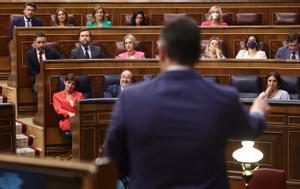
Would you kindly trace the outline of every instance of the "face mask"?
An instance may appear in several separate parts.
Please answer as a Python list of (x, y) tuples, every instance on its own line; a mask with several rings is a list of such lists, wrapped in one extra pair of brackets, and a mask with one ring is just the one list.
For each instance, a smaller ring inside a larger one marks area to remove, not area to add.
[(249, 41), (247, 45), (248, 48), (254, 49), (256, 47), (257, 43), (254, 41)]
[(212, 19), (214, 19), (214, 20), (219, 18), (219, 14), (217, 13), (212, 13)]

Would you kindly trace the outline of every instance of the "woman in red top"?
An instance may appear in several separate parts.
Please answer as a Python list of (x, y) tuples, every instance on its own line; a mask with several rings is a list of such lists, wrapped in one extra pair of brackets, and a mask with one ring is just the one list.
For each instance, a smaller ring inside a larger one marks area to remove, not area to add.
[(223, 22), (223, 17), (221, 8), (218, 6), (214, 6), (210, 8), (209, 13), (207, 19), (207, 21), (201, 23), (201, 26), (227, 26), (227, 23)]
[(53, 105), (55, 112), (63, 117), (59, 122), (59, 126), (61, 131), (66, 132), (70, 132), (70, 129), (71, 117), (75, 116), (76, 105), (76, 101), (83, 99), (83, 94), (74, 90), (76, 83), (75, 75), (72, 73), (68, 73), (70, 74), (67, 74), (64, 81), (65, 89), (61, 91), (54, 94), (53, 97)]

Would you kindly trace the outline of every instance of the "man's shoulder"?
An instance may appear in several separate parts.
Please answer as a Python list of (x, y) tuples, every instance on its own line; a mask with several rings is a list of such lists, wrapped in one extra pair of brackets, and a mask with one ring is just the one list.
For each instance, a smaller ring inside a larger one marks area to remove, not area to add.
[(278, 49), (279, 52), (283, 52), (288, 50), (288, 46), (284, 46), (279, 48)]
[(112, 84), (114, 85), (109, 85), (107, 88), (107, 90), (111, 90), (116, 89), (121, 86), (117, 84)]
[(34, 48), (29, 49), (26, 53), (27, 56), (33, 56), (35, 54), (33, 53), (37, 53), (36, 52)]
[(39, 26), (42, 26), (43, 25), (42, 21), (38, 18), (34, 16), (33, 18), (32, 16), (32, 21), (36, 23), (38, 27)]
[(11, 24), (14, 25), (18, 26), (19, 23), (20, 25), (23, 19), (24, 21), (24, 17), (22, 16), (18, 16), (12, 20)]
[(82, 48), (80, 47), (76, 47), (72, 49), (71, 52), (75, 52), (80, 50)]
[(91, 49), (95, 49), (100, 51), (101, 49), (101, 47), (100, 46), (91, 44), (90, 47)]

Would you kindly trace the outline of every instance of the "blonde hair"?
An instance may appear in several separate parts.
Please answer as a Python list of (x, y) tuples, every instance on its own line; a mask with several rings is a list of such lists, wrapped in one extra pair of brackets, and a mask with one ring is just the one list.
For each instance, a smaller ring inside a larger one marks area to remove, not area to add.
[(221, 52), (222, 55), (222, 53), (220, 39), (216, 37), (211, 37), (208, 41), (208, 42), (205, 49), (204, 54), (209, 55), (210, 49), (210, 45), (211, 41), (216, 40), (219, 44), (219, 48)]
[(135, 48), (136, 46), (136, 40), (135, 36), (131, 34), (126, 34), (128, 35), (125, 35), (123, 39), (123, 44), (125, 48), (125, 40), (128, 39), (130, 39), (133, 43)]
[(208, 21), (212, 21), (212, 15), (211, 15), (213, 10), (216, 9), (218, 9), (219, 14), (219, 18), (218, 21), (221, 22), (223, 21), (223, 14), (221, 8), (218, 6), (214, 6), (210, 8), (208, 17), (207, 18)]

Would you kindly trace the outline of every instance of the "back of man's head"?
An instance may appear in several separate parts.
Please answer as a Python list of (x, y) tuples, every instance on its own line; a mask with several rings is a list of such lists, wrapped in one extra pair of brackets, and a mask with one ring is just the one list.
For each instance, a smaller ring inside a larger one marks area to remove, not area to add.
[(164, 45), (166, 49), (166, 54), (171, 60), (176, 61), (180, 64), (189, 66), (193, 66), (198, 61), (200, 54), (200, 31), (196, 22), (196, 21), (191, 18), (184, 16), (182, 16), (170, 22), (166, 25), (162, 31), (161, 36), (161, 40)]

